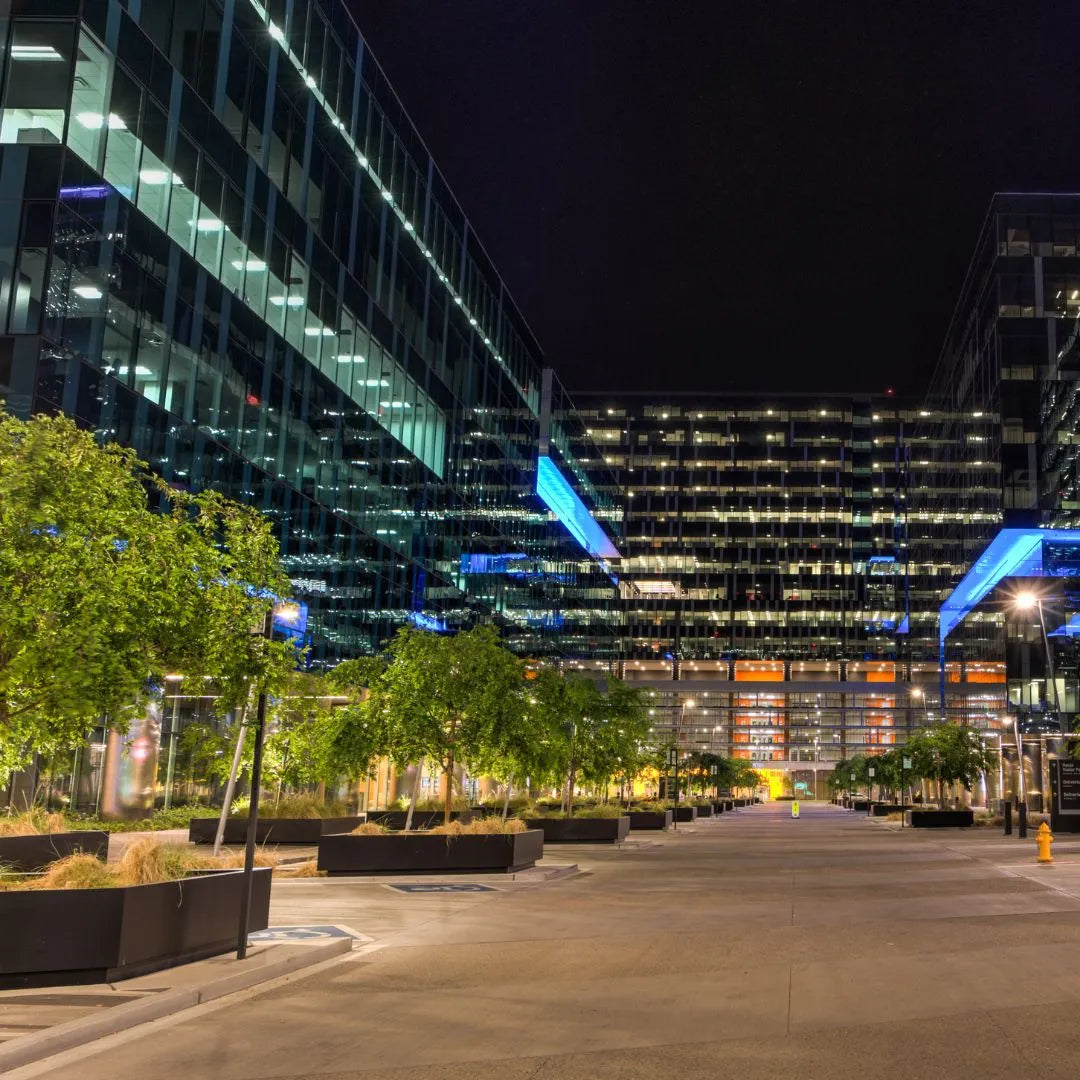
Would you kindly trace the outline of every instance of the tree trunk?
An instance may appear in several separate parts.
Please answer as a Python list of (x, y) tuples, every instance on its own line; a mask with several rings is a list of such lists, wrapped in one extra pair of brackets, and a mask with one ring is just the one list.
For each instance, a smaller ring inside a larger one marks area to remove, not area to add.
[(411, 830), (415, 807), (417, 800), (423, 772), (425, 766), (426, 758), (422, 757), (417, 765), (404, 829), (405, 833)]
[(571, 766), (567, 784), (567, 806), (566, 813), (567, 817), (572, 817), (573, 809), (574, 785), (576, 774), (576, 761)]
[(938, 791), (938, 810), (945, 810), (944, 793), (944, 780), (939, 778), (937, 781)]
[(449, 752), (448, 763), (444, 771), (446, 778), (446, 788), (444, 806), (444, 824), (449, 824), (451, 820), (453, 793), (453, 785), (454, 753), (452, 748)]
[(246, 732), (246, 705), (241, 710), (236, 745), (215, 837), (213, 852), (215, 857), (219, 854), (235, 788), (241, 760)]
[(508, 817), (508, 813), (512, 784), (512, 779), (507, 779), (502, 815), (502, 819), (505, 823)]

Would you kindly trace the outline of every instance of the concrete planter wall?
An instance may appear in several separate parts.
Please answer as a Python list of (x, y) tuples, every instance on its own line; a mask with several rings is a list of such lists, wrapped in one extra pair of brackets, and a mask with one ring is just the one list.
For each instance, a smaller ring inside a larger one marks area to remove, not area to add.
[(909, 821), (913, 828), (973, 827), (974, 822), (974, 812), (970, 810), (918, 810), (909, 812)]
[[(315, 845), (324, 834), (349, 832), (363, 822), (363, 816), (352, 816), (337, 818), (264, 818), (260, 816), (256, 828), (256, 841), (261, 844), (266, 843)], [(218, 818), (193, 818), (189, 825), (189, 841), (199, 844), (213, 844), (218, 824)], [(239, 816), (232, 816), (227, 819), (223, 843), (232, 845), (246, 843), (248, 818)]]
[(318, 868), (332, 875), (386, 873), (515, 871), (533, 866), (543, 855), (543, 833), (537, 829), (521, 833), (453, 836), (414, 832), (386, 835), (363, 835), (335, 834), (321, 837), (318, 847)]
[(630, 831), (643, 830), (664, 830), (670, 827), (674, 819), (673, 811), (669, 809), (664, 811), (653, 811), (633, 810), (629, 811)]
[(40, 870), (53, 861), (80, 853), (93, 855), (104, 861), (108, 856), (109, 835), (103, 831), (88, 830), (62, 833), (22, 836), (0, 837), (0, 864), (21, 872), (32, 872)]
[[(17, 928), (17, 933), (0, 933), (0, 988), (96, 983), (127, 978), (225, 952), (235, 947), (243, 872), (225, 871), (174, 881), (119, 888), (0, 892), (0, 926)], [(254, 932), (268, 927), (271, 869), (257, 868), (253, 876), (249, 929)]]
[(607, 842), (611, 843), (623, 840), (627, 837), (631, 826), (630, 817), (626, 815), (614, 818), (524, 818), (527, 828), (542, 830), (545, 843), (566, 842)]

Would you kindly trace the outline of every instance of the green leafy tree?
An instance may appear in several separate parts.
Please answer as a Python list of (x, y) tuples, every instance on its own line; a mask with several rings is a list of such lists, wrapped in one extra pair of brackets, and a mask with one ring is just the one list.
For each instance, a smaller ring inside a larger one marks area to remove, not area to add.
[(893, 748), (869, 759), (869, 763), (875, 770), (874, 781), (878, 787), (881, 794), (887, 792), (891, 794), (902, 793), (901, 788), (903, 783), (902, 760), (901, 750)]
[(112, 444), (101, 445), (67, 418), (40, 416), (24, 422), (0, 411), (0, 646), (0, 782), (38, 753), (51, 754), (79, 743), (101, 717), (120, 730), (168, 672), (217, 677), (226, 696), (245, 698), (252, 686), (272, 680), (295, 663), (295, 650), (250, 633), (262, 623), (275, 595), (287, 595), (288, 586), (270, 524), (256, 512), (212, 492), (178, 492), (147, 470), (131, 451)]
[(617, 679), (609, 679), (605, 690), (593, 679), (574, 674), (559, 676), (554, 673), (537, 691), (543, 711), (553, 725), (555, 773), (565, 793), (565, 803), (568, 815), (573, 813), (574, 792), (578, 782), (604, 787), (618, 776), (636, 775), (646, 763), (649, 727), (643, 692)]
[(337, 720), (329, 699), (331, 691), (326, 677), (307, 672), (294, 671), (273, 702), (268, 716), (264, 763), (264, 773), (268, 783), (276, 785), (276, 798), (280, 799), (283, 791), (295, 791), (314, 785), (324, 786), (337, 780), (342, 773), (333, 751)]
[(449, 637), (403, 627), (389, 643), (386, 666), (369, 678), (368, 696), (361, 707), (370, 717), (369, 730), (386, 732), (388, 751), (397, 764), (415, 763), (425, 759), (438, 763), (445, 782), (444, 821), (449, 822), (452, 810), (454, 774), (457, 766), (473, 767), (481, 765), (510, 723), (521, 715), (523, 664), (502, 645), (494, 627), (482, 626)]
[(969, 791), (986, 770), (997, 767), (997, 753), (984, 744), (977, 731), (967, 725), (941, 724), (917, 731), (906, 743), (906, 752), (911, 758), (915, 775), (938, 785), (938, 807), (944, 807), (944, 785), (958, 783)]

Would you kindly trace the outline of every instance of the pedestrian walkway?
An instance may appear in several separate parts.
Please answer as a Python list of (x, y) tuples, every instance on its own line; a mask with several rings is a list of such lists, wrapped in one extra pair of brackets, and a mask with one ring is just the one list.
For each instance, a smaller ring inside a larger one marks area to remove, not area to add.
[[(663, 836), (653, 846), (554, 851), (553, 862), (579, 862), (584, 873), (535, 887), (506, 887), (495, 877), (476, 879), (494, 891), (406, 895), (370, 881), (309, 881), (275, 889), (273, 921), (339, 921), (375, 939), (332, 968), (265, 993), (203, 1007), (182, 1019), (79, 1054), (79, 1080), (110, 1080), (114, 1077), (363, 1080), (498, 1077), (502, 1080), (654, 1080), (873, 1077), (1069, 1078), (1080, 1074), (1080, 899), (1050, 880), (1055, 871), (1017, 872), (1021, 861), (1000, 855), (1001, 838), (888, 829), (837, 807), (804, 802), (797, 821), (786, 804), (755, 807)], [(73, 1064), (59, 1060), (37, 1075), (68, 1076)]]

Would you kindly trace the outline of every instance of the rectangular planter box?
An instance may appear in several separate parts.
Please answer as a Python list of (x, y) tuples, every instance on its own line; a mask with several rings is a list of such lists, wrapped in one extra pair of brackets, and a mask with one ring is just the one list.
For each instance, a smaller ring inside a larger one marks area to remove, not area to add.
[[(364, 821), (362, 815), (337, 818), (265, 818), (260, 816), (256, 828), (256, 841), (261, 844), (267, 843), (316, 845), (322, 835), (332, 833), (348, 833)], [(218, 824), (218, 818), (192, 818), (189, 825), (189, 840), (197, 844), (213, 844)], [(247, 835), (247, 817), (232, 816), (227, 820), (223, 843), (232, 845), (245, 844)]]
[[(227, 952), (236, 945), (243, 874), (239, 871), (224, 871), (168, 882), (119, 888), (0, 892), (0, 926), (18, 929), (17, 933), (0, 933), (0, 989), (114, 981)], [(268, 927), (271, 868), (257, 868), (253, 874), (249, 929), (254, 932)]]
[(673, 810), (675, 822), (691, 822), (697, 819), (698, 813), (698, 808), (691, 806), (683, 806), (681, 805)]
[(361, 835), (335, 834), (321, 837), (318, 847), (318, 868), (332, 875), (347, 874), (517, 871), (533, 866), (543, 855), (543, 833), (537, 829), (521, 833), (498, 835), (471, 835), (451, 836), (413, 832), (391, 835)]
[(911, 811), (908, 816), (912, 827), (919, 828), (950, 827), (972, 827), (974, 822), (974, 812), (970, 810), (944, 810), (930, 811), (925, 810), (921, 811)]
[(55, 860), (80, 853), (93, 855), (104, 861), (108, 856), (109, 835), (103, 831), (88, 830), (39, 835), (0, 837), (0, 863), (20, 872), (31, 872), (40, 870)]
[(566, 842), (607, 842), (612, 843), (626, 839), (631, 826), (629, 815), (616, 818), (526, 818), (525, 822), (529, 829), (542, 830), (545, 843)]
[(712, 804), (714, 815), (719, 815), (723, 813), (725, 809), (725, 803), (722, 801), (714, 801)]
[(864, 799), (854, 799), (849, 801), (848, 808), (857, 812), (867, 813), (870, 808), (870, 804), (868, 800)]
[(903, 812), (911, 809), (910, 805), (874, 803), (871, 813), (873, 817), (885, 817), (890, 814)]
[[(404, 830), (408, 811), (394, 810), (368, 811), (366, 818), (367, 822), (376, 822), (393, 831)], [(444, 811), (438, 811), (418, 811), (413, 814), (412, 830), (428, 829), (444, 823)], [(467, 823), (485, 815), (478, 808), (460, 811), (452, 811), (450, 820)], [(501, 811), (496, 815), (494, 811), (490, 816), (501, 816)]]
[(639, 811), (631, 810), (628, 815), (630, 820), (630, 830), (665, 830), (670, 827), (674, 819), (673, 811), (669, 809), (664, 811)]
[(709, 818), (713, 816), (714, 812), (712, 804), (710, 804), (703, 806), (699, 805), (694, 808), (697, 810), (697, 818)]

